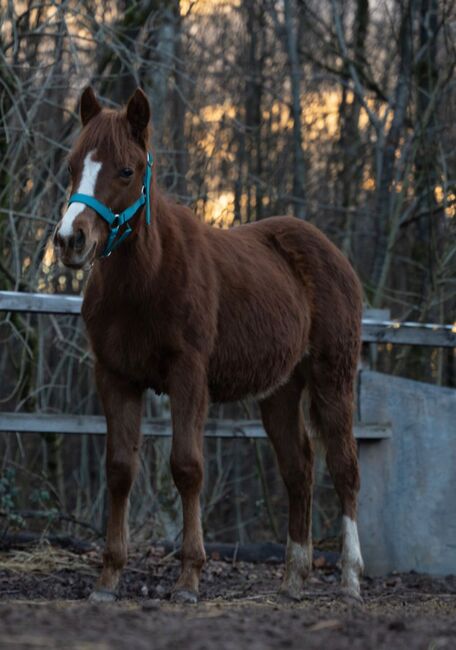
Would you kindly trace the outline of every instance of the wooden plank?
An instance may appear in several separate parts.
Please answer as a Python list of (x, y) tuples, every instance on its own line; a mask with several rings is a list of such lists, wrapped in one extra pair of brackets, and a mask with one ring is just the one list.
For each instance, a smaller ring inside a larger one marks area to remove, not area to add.
[[(16, 413), (2, 412), (0, 416), (0, 432), (37, 433), (77, 434), (106, 435), (106, 424), (104, 416), (50, 414)], [(265, 438), (266, 434), (259, 420), (244, 420), (208, 419), (205, 431), (207, 437), (240, 438)], [(354, 427), (355, 438), (362, 440), (379, 440), (391, 437), (391, 428), (389, 424), (373, 424), (365, 425), (359, 424)], [(166, 418), (143, 419), (142, 430), (145, 436), (164, 437), (172, 435), (171, 420)]]
[(24, 312), (52, 314), (70, 314), (79, 315), (81, 311), (82, 299), (80, 296), (74, 296), (62, 294), (51, 294), (29, 293), (6, 291), (0, 291), (0, 311)]
[(366, 343), (386, 343), (406, 345), (413, 345), (437, 347), (456, 347), (456, 325), (426, 324), (407, 322), (402, 323), (394, 321), (378, 321), (364, 318), (362, 324), (362, 340)]
[[(106, 422), (104, 416), (80, 415), (9, 413), (0, 413), (0, 431), (9, 431), (23, 433), (49, 433), (106, 435)], [(206, 435), (213, 437), (246, 437), (253, 438), (264, 437), (265, 433), (259, 421), (241, 421), (208, 419), (206, 427)], [(169, 418), (143, 419), (142, 427), (143, 435), (161, 437), (171, 435), (171, 422)]]
[[(362, 338), (364, 343), (384, 343), (438, 347), (456, 347), (456, 324), (428, 324), (375, 319), (364, 317), (362, 325)], [(0, 291), (0, 311), (26, 312), (47, 314), (66, 315), (70, 314), (77, 315), (81, 313), (82, 298), (78, 296)]]
[(373, 441), (388, 439), (392, 438), (392, 428), (391, 423), (378, 424), (374, 423), (367, 424), (365, 423), (355, 423), (353, 429), (355, 438), (358, 440)]

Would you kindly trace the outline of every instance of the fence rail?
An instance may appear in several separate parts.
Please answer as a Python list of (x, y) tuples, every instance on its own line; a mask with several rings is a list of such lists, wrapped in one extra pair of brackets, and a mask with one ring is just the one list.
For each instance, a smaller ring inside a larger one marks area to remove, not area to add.
[[(378, 320), (371, 318), (364, 318), (362, 324), (362, 340), (366, 343), (386, 343), (440, 347), (456, 347), (456, 325), (440, 325)], [(103, 416), (30, 413), (0, 412), (0, 432), (34, 433), (89, 434), (101, 435), (106, 434), (106, 422)], [(76, 296), (0, 291), (0, 312), (19, 312), (26, 313), (79, 316), (81, 312), (82, 298)], [(205, 436), (228, 438), (262, 438), (267, 437), (260, 420), (243, 420), (209, 419), (206, 424)], [(355, 437), (361, 441), (377, 441), (391, 438), (392, 432), (390, 423), (376, 424), (357, 423), (354, 427)], [(155, 436), (160, 437), (172, 435), (171, 420), (166, 418), (143, 419), (142, 430), (145, 436)]]
[[(456, 324), (433, 324), (409, 322), (401, 322), (393, 320), (378, 320), (370, 318), (364, 318), (362, 322), (362, 340), (366, 343), (387, 343), (405, 345), (415, 345), (437, 347), (456, 347)], [(81, 311), (82, 298), (78, 296), (0, 291), (0, 311), (11, 312), (23, 312), (59, 315), (79, 315)]]
[[(106, 419), (102, 416), (29, 413), (14, 413), (2, 412), (0, 416), (0, 432), (37, 433), (93, 434), (102, 435), (106, 434)], [(260, 420), (237, 420), (209, 418), (206, 423), (205, 432), (206, 437), (237, 438), (267, 438)], [(391, 438), (391, 424), (356, 424), (354, 428), (355, 437), (361, 440), (378, 440)], [(171, 419), (167, 418), (148, 418), (143, 420), (141, 430), (144, 436), (164, 437), (172, 435)]]

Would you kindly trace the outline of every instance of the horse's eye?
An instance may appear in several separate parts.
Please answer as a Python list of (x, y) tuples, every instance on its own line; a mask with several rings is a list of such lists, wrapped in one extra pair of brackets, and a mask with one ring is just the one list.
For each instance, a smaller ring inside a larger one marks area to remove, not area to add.
[(72, 174), (72, 168), (70, 164), (68, 164), (67, 169), (69, 175), (71, 176)]
[(123, 178), (128, 178), (132, 176), (133, 172), (134, 171), (130, 168), (125, 167), (127, 168), (122, 168), (120, 172), (120, 176)]

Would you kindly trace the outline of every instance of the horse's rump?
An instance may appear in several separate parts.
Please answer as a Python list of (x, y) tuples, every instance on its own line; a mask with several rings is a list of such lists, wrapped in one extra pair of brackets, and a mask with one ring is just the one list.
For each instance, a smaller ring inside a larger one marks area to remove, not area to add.
[[(219, 277), (218, 318), (217, 334), (209, 370), (209, 383), (213, 399), (221, 401), (238, 399), (247, 395), (258, 395), (269, 391), (286, 380), (303, 357), (308, 354), (312, 331), (317, 329), (316, 339), (331, 342), (333, 328), (337, 326), (339, 340), (357, 330), (356, 321), (359, 316), (360, 304), (348, 313), (344, 293), (348, 285), (357, 283), (349, 264), (323, 234), (309, 224), (285, 217), (275, 217), (227, 232), (207, 231), (215, 267)], [(340, 302), (343, 308), (334, 310)]]

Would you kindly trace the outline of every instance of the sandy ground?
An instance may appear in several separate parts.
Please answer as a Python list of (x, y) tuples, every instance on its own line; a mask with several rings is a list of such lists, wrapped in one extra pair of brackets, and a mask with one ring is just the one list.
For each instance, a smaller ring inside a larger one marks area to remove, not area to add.
[(0, 554), (0, 649), (108, 650), (112, 648), (209, 650), (213, 648), (226, 650), (275, 648), (341, 650), (384, 648), (390, 650), (422, 650), (456, 649), (456, 577), (432, 578), (415, 574), (401, 574), (363, 582), (364, 605), (347, 604), (339, 594), (337, 568), (320, 564), (308, 582), (303, 600), (297, 604), (283, 601), (276, 593), (283, 570), (283, 565), (236, 563), (228, 563), (210, 559), (204, 571), (200, 603), (196, 605), (174, 605), (169, 600), (170, 591), (178, 571), (178, 562), (156, 550), (135, 554), (130, 561), (122, 582), (119, 602), (109, 605), (93, 605), (86, 602), (99, 567), (99, 553), (91, 553), (81, 556), (48, 548), (42, 548), (32, 552), (12, 551)]

